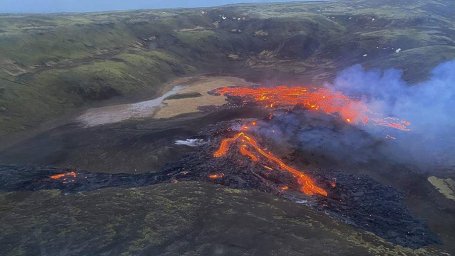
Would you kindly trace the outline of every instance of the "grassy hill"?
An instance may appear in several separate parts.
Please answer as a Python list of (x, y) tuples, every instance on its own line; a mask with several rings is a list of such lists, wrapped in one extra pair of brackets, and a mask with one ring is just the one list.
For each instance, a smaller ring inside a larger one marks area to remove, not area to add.
[(358, 62), (369, 67), (395, 67), (404, 69), (406, 80), (417, 81), (424, 78), (428, 70), (441, 61), (455, 58), (455, 33), (454, 2), (449, 0), (413, 1), (363, 1), (310, 2), (257, 5), (240, 5), (199, 9), (151, 10), (124, 12), (79, 14), (29, 15), (0, 15), (0, 136), (34, 128), (43, 122), (81, 108), (101, 103), (114, 97), (122, 97), (141, 94), (151, 96), (161, 91), (163, 83), (175, 77), (204, 72), (237, 75), (252, 79), (291, 78), (295, 80), (316, 81), (330, 79), (336, 71)]
[(0, 194), (1, 209), (11, 209), (0, 213), (2, 218), (0, 239), (3, 243), (4, 255), (37, 255), (41, 254), (56, 255), (166, 255), (446, 255), (433, 248), (423, 248), (415, 250), (391, 244), (371, 233), (360, 231), (344, 223), (339, 223), (328, 216), (312, 209), (259, 192), (231, 189), (208, 184), (192, 182), (184, 182), (175, 184), (163, 184), (142, 188), (121, 189), (115, 188), (65, 195), (53, 190), (30, 192), (21, 200), (15, 201), (13, 196)]

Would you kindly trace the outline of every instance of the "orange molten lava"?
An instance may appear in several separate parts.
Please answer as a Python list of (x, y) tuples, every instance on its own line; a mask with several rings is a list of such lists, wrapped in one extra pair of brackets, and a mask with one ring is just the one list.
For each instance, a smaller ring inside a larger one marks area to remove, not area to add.
[(50, 178), (54, 180), (59, 180), (61, 179), (70, 177), (75, 178), (77, 177), (77, 173), (74, 171), (70, 171), (72, 172), (68, 172), (59, 174), (51, 175)]
[(248, 146), (245, 144), (243, 144), (241, 145), (239, 150), (241, 154), (248, 157), (254, 162), (258, 162), (259, 160), (257, 156), (252, 153), (252, 152), (248, 150)]
[(270, 166), (263, 165), (264, 168), (270, 171), (273, 171), (273, 168), (269, 167)]
[(252, 101), (263, 104), (267, 108), (289, 108), (298, 105), (310, 110), (319, 111), (329, 114), (338, 114), (342, 119), (348, 123), (359, 124), (364, 124), (371, 123), (376, 125), (388, 127), (405, 131), (408, 131), (409, 122), (389, 117), (384, 118), (377, 114), (372, 112), (364, 102), (353, 99), (339, 92), (331, 90), (327, 88), (312, 88), (299, 86), (295, 87), (285, 86), (278, 86), (276, 87), (225, 87), (217, 89), (216, 92), (223, 95), (242, 97), (246, 101)]
[(281, 186), (278, 188), (283, 191), (285, 191), (289, 189), (289, 187), (285, 185)]
[(318, 194), (320, 195), (327, 196), (327, 191), (317, 186), (312, 179), (300, 171), (291, 167), (287, 165), (281, 160), (277, 157), (271, 153), (266, 151), (260, 147), (256, 141), (252, 137), (248, 135), (243, 132), (238, 132), (234, 137), (230, 138), (223, 139), (218, 149), (214, 152), (213, 157), (221, 157), (226, 155), (230, 147), (234, 142), (239, 141), (241, 142), (239, 149), (241, 154), (247, 156), (254, 161), (254, 159), (258, 160), (258, 156), (251, 151), (246, 148), (254, 149), (256, 153), (265, 157), (268, 161), (273, 163), (277, 165), (282, 170), (290, 173), (296, 178), (298, 183), (300, 186), (300, 191), (308, 195)]
[(213, 174), (209, 174), (208, 177), (208, 178), (213, 180), (223, 178), (224, 176), (224, 174), (222, 173), (211, 173)]

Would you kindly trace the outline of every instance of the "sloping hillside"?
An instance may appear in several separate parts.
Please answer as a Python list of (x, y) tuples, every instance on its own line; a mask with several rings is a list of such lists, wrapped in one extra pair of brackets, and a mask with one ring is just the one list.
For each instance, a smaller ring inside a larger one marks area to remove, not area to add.
[(371, 67), (398, 67), (404, 70), (406, 79), (416, 81), (425, 77), (427, 71), (437, 63), (455, 57), (455, 22), (453, 12), (455, 8), (453, 1), (403, 1), (354, 1), (296, 3), (261, 5), (244, 5), (199, 9), (160, 10), (128, 12), (52, 15), (1, 15), (0, 21), (0, 136), (36, 127), (43, 122), (84, 107), (99, 104), (109, 99), (138, 95), (150, 97), (160, 92), (164, 82), (174, 77), (198, 73), (218, 73), (235, 75), (255, 80), (269, 80), (320, 81), (330, 79), (339, 68), (358, 63)]

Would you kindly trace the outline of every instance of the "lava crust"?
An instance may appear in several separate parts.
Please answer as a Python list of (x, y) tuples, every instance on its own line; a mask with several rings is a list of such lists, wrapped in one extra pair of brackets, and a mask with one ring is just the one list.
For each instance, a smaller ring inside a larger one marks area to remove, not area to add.
[[(327, 191), (327, 196), (309, 196), (299, 191), (300, 185), (290, 173), (277, 170), (275, 166), (262, 160), (254, 161), (234, 150), (228, 151), (224, 157), (212, 157), (222, 139), (231, 136), (237, 132), (232, 128), (240, 125), (242, 121), (227, 121), (213, 125), (201, 132), (201, 137), (209, 143), (200, 146), (198, 151), (190, 154), (178, 161), (170, 164), (158, 172), (139, 174), (110, 174), (52, 168), (44, 168), (9, 166), (0, 166), (0, 190), (7, 191), (58, 189), (66, 193), (95, 190), (107, 187), (135, 187), (146, 186), (165, 182), (204, 181), (240, 189), (252, 189), (275, 194), (301, 204), (305, 204), (333, 217), (357, 227), (371, 232), (395, 244), (413, 248), (417, 248), (431, 244), (439, 243), (439, 239), (428, 229), (424, 222), (413, 217), (404, 204), (402, 195), (392, 187), (385, 186), (367, 177), (359, 176), (331, 170), (308, 170), (304, 171), (319, 185)], [(264, 139), (257, 138), (260, 145), (268, 146)]]

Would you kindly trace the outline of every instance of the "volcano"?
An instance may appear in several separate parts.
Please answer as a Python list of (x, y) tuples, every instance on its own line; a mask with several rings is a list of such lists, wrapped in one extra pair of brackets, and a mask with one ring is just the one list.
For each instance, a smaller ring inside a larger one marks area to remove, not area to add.
[[(362, 101), (330, 90), (304, 87), (277, 86), (279, 87), (224, 87), (211, 92), (213, 94), (222, 94), (227, 96), (227, 103), (221, 106), (203, 109), (208, 113), (213, 112), (233, 111), (240, 113), (254, 109), (255, 118), (244, 118), (222, 121), (209, 125), (187, 141), (198, 141), (187, 145), (198, 148), (196, 152), (187, 153), (178, 160), (169, 163), (159, 171), (139, 174), (123, 173), (111, 174), (72, 169), (46, 168), (11, 166), (0, 166), (1, 175), (0, 190), (8, 192), (19, 191), (36, 191), (59, 190), (66, 194), (83, 193), (109, 188), (135, 188), (166, 183), (205, 182), (235, 189), (259, 191), (269, 193), (298, 205), (304, 205), (323, 215), (356, 228), (370, 232), (392, 244), (416, 249), (441, 244), (439, 236), (430, 230), (426, 222), (411, 213), (405, 203), (405, 196), (396, 188), (382, 184), (367, 175), (332, 167), (309, 167), (303, 168), (308, 160), (312, 161), (316, 158), (313, 151), (310, 155), (298, 153), (295, 149), (302, 147), (299, 143), (300, 129), (309, 134), (315, 131), (330, 130), (338, 137), (351, 136), (356, 133), (355, 138), (369, 138), (362, 128), (370, 126), (377, 126), (402, 133), (410, 132), (412, 126), (409, 122), (371, 111)], [(372, 149), (376, 139), (371, 138), (366, 147), (377, 154), (376, 150)], [(368, 152), (361, 148), (362, 153), (353, 151), (352, 153), (361, 155)], [(330, 152), (326, 147), (323, 151), (330, 157)], [(338, 150), (334, 154), (341, 155)]]
[[(424, 221), (414, 217), (405, 206), (403, 196), (400, 192), (389, 186), (385, 186), (365, 176), (354, 175), (346, 173), (341, 170), (319, 169), (310, 169), (303, 171), (291, 166), (297, 162), (289, 156), (280, 157), (271, 152), (274, 147), (267, 138), (256, 137), (254, 128), (260, 126), (267, 127), (269, 122), (273, 122), (280, 114), (276, 112), (272, 118), (268, 113), (263, 119), (247, 120), (243, 119), (220, 122), (200, 132), (196, 139), (206, 141), (199, 145), (198, 152), (188, 154), (180, 160), (169, 164), (159, 172), (144, 174), (108, 174), (51, 168), (45, 169), (11, 166), (1, 166), (0, 171), (3, 177), (0, 186), (1, 191), (33, 191), (57, 189), (67, 193), (76, 193), (96, 190), (111, 187), (121, 187), (126, 188), (147, 186), (162, 183), (175, 183), (193, 181), (202, 181), (238, 189), (257, 190), (273, 194), (295, 203), (307, 205), (322, 214), (373, 233), (392, 243), (407, 247), (414, 248), (440, 243), (439, 239), (427, 226)], [(282, 115), (304, 114), (307, 110), (288, 110)], [(230, 103), (237, 102), (238, 98), (233, 97)]]
[[(455, 121), (453, 111), (455, 107), (455, 2), (451, 0), (351, 0), (242, 4), (209, 7), (139, 10), (121, 10), (114, 12), (47, 14), (0, 14), (0, 255), (78, 256), (83, 255), (184, 255), (392, 255), (447, 256), (455, 253)], [(171, 1), (161, 1), (159, 5), (168, 6)], [(187, 1), (192, 7), (201, 3)]]

